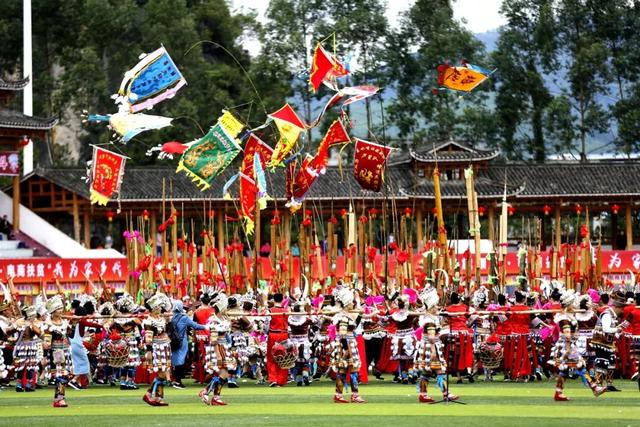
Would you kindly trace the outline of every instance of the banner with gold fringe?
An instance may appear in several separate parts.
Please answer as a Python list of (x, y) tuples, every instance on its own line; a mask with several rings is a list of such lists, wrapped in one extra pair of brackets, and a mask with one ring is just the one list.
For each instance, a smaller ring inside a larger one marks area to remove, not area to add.
[(212, 182), (234, 159), (241, 151), (239, 136), (245, 126), (229, 112), (225, 111), (208, 133), (189, 147), (183, 154), (179, 162), (176, 172), (184, 171), (203, 191), (210, 188)]
[(392, 148), (356, 138), (354, 158), (354, 176), (363, 189), (378, 192), (381, 190), (384, 177), (384, 169), (387, 157), (392, 149)]
[(90, 200), (91, 204), (106, 205), (115, 193), (119, 192), (125, 167), (126, 157), (98, 147), (94, 146), (92, 168), (91, 173)]

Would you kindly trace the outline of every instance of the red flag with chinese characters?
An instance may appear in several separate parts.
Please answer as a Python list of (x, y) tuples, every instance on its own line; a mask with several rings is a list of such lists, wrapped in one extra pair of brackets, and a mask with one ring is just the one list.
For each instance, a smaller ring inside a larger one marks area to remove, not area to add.
[(243, 173), (239, 173), (240, 183), (240, 198), (241, 212), (245, 222), (245, 231), (247, 235), (252, 234), (254, 229), (254, 216), (256, 201), (256, 196), (258, 189), (253, 179)]
[(316, 155), (310, 163), (310, 165), (316, 172), (323, 173), (325, 172), (328, 162), (329, 148), (334, 145), (342, 144), (350, 142), (350, 138), (344, 126), (340, 120), (335, 120), (331, 125), (320, 144)]
[(267, 163), (271, 158), (273, 151), (274, 150), (254, 134), (251, 132), (244, 149), (244, 156), (240, 172), (255, 180), (254, 171), (254, 159), (255, 153), (259, 153), (260, 162), (265, 169)]
[(476, 65), (465, 63), (460, 66), (452, 66), (448, 64), (442, 64), (437, 67), (438, 77), (438, 85), (443, 86), (449, 89), (459, 91), (470, 92), (490, 77), (493, 72)]
[(320, 43), (318, 43), (314, 52), (309, 82), (312, 87), (314, 92), (318, 90), (319, 86), (325, 81), (330, 82), (349, 73), (345, 66), (323, 48)]
[(119, 192), (125, 165), (126, 157), (98, 147), (94, 147), (90, 192), (90, 198), (91, 204), (97, 203), (105, 206), (115, 193)]
[(384, 168), (387, 156), (390, 154), (391, 148), (378, 144), (355, 138), (356, 142), (354, 157), (354, 176), (363, 189), (378, 192), (380, 191), (384, 177)]

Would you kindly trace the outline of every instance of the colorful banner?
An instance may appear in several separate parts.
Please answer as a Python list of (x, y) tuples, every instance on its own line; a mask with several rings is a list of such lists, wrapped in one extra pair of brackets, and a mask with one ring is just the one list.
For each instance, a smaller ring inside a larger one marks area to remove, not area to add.
[(302, 162), (301, 166), (296, 175), (292, 185), (292, 199), (290, 200), (291, 204), (299, 205), (317, 178), (319, 174), (311, 165), (313, 157), (308, 154)]
[(458, 91), (470, 92), (487, 79), (492, 73), (492, 72), (471, 64), (463, 63), (462, 66), (451, 66), (448, 64), (442, 64), (437, 67), (438, 77), (438, 85), (446, 87), (446, 88)]
[(280, 138), (276, 145), (271, 158), (266, 165), (271, 168), (281, 165), (285, 157), (291, 150), (297, 141), (300, 133), (307, 129), (305, 125), (288, 103), (280, 109), (268, 116), (275, 122), (280, 134)]
[(203, 191), (209, 188), (212, 182), (233, 160), (241, 152), (240, 141), (237, 137), (244, 127), (241, 123), (228, 112), (224, 112), (218, 121), (203, 138), (197, 141), (184, 152), (179, 162), (176, 172), (185, 171)]
[(54, 282), (57, 278), (60, 282), (85, 281), (85, 275), (93, 281), (99, 281), (100, 274), (107, 281), (125, 281), (128, 274), (128, 267), (126, 258), (118, 259), (71, 259), (49, 258), (36, 258), (26, 259), (0, 259), (0, 279), (3, 283), (7, 283), (7, 278), (12, 276), (15, 284), (23, 283)]
[(262, 167), (265, 168), (273, 153), (273, 149), (260, 139), (255, 134), (251, 133), (248, 138), (244, 150), (244, 156), (240, 172), (254, 179), (254, 157), (257, 152), (260, 158)]
[(329, 148), (335, 145), (344, 144), (350, 142), (350, 138), (343, 124), (340, 120), (335, 120), (327, 131), (319, 146), (316, 154), (310, 164), (313, 169), (319, 173), (324, 174), (328, 164), (329, 152)]
[(91, 178), (90, 195), (91, 204), (97, 203), (105, 206), (115, 193), (119, 192), (125, 167), (126, 157), (98, 147), (94, 147)]
[(14, 151), (2, 151), (0, 154), (0, 176), (18, 176), (20, 173), (20, 168), (19, 153)]
[(354, 175), (357, 181), (363, 189), (378, 192), (381, 190), (384, 177), (384, 169), (387, 157), (392, 149), (382, 145), (355, 138), (356, 142), (354, 157)]
[(122, 97), (121, 101), (126, 105), (129, 105), (129, 110), (133, 113), (146, 109), (150, 109), (159, 102), (173, 97), (182, 86), (186, 85), (186, 81), (164, 47), (162, 47), (151, 53), (146, 54), (136, 66), (124, 74), (124, 78), (117, 93)]
[(254, 229), (254, 215), (256, 203), (256, 196), (258, 189), (253, 179), (242, 173), (239, 174), (240, 184), (240, 202), (242, 215), (245, 222), (245, 233), (248, 235), (252, 234)]
[[(48, 293), (56, 293), (54, 282), (57, 278), (65, 288), (72, 291), (82, 292), (86, 283), (84, 273), (99, 287), (99, 273), (109, 283), (116, 283), (116, 292), (122, 292), (129, 273), (126, 259), (80, 259), (35, 258), (31, 259), (0, 259), (0, 281), (7, 283), (7, 276), (13, 276), (16, 287), (20, 294), (33, 295), (33, 292), (39, 292), (39, 286), (43, 282), (47, 285)], [(631, 283), (629, 270), (637, 273), (640, 269), (640, 251), (602, 251), (603, 276), (615, 284)], [(508, 253), (506, 259), (508, 282), (511, 283), (519, 273), (517, 253)], [(259, 258), (261, 279), (270, 280), (276, 272), (269, 258)], [(313, 263), (309, 279), (318, 279), (318, 271), (329, 271), (329, 261), (326, 256), (321, 256), (322, 270), (318, 268), (315, 254), (310, 258)], [(335, 262), (335, 277), (343, 277), (345, 273), (345, 264), (349, 257), (338, 256)], [(380, 253), (375, 257), (374, 268), (375, 275), (381, 279), (384, 275), (384, 256)], [(548, 277), (551, 265), (551, 253), (545, 252), (541, 254), (542, 275)], [(299, 285), (299, 257), (293, 257), (293, 285)], [(394, 278), (396, 270), (395, 254), (389, 254), (387, 273)], [(486, 281), (489, 264), (486, 258), (486, 254), (482, 254), (481, 263), (481, 273)], [(424, 268), (420, 263), (422, 259), (421, 254), (414, 254), (413, 259), (414, 272)], [(466, 261), (464, 255), (460, 253), (457, 257), (463, 272)], [(251, 271), (253, 257), (245, 258), (246, 271)], [(182, 264), (180, 259), (176, 266), (176, 274), (183, 275), (181, 268)], [(203, 271), (202, 259), (198, 259), (198, 273)], [(186, 275), (191, 274), (191, 263), (186, 263)], [(156, 257), (156, 264), (161, 265), (162, 259)], [(361, 262), (357, 262), (358, 269), (361, 270)], [(562, 258), (560, 264), (565, 265)]]
[(367, 85), (360, 86), (346, 87), (340, 90), (340, 92), (346, 95), (351, 96), (343, 103), (342, 107), (344, 107), (355, 102), (359, 101), (374, 95), (378, 92), (379, 88), (377, 86)]
[(319, 86), (323, 83), (332, 88), (335, 88), (335, 79), (339, 77), (345, 76), (350, 73), (345, 66), (323, 48), (319, 42), (314, 51), (309, 82), (314, 92), (318, 90)]

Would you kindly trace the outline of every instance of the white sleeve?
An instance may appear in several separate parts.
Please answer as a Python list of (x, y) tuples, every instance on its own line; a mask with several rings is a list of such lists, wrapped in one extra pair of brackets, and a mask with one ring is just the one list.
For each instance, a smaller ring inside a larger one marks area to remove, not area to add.
[(602, 314), (601, 323), (603, 331), (603, 332), (608, 333), (616, 333), (618, 328), (614, 327), (615, 323), (610, 312), (608, 311), (607, 311)]

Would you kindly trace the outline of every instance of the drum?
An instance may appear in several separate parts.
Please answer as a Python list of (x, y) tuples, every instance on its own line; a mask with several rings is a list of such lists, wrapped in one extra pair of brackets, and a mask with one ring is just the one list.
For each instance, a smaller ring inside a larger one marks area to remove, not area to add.
[(273, 347), (272, 350), (273, 359), (276, 363), (281, 369), (290, 369), (295, 366), (295, 363), (298, 357), (298, 350), (297, 346), (292, 343), (288, 340), (277, 342)]
[(104, 347), (104, 354), (107, 360), (109, 366), (116, 368), (121, 368), (127, 366), (128, 362), (129, 354), (129, 348), (124, 340), (120, 339), (115, 341), (109, 341)]
[(503, 349), (502, 345), (498, 342), (485, 342), (479, 347), (478, 357), (482, 364), (484, 368), (490, 369), (494, 369), (498, 368), (501, 364), (503, 359)]

